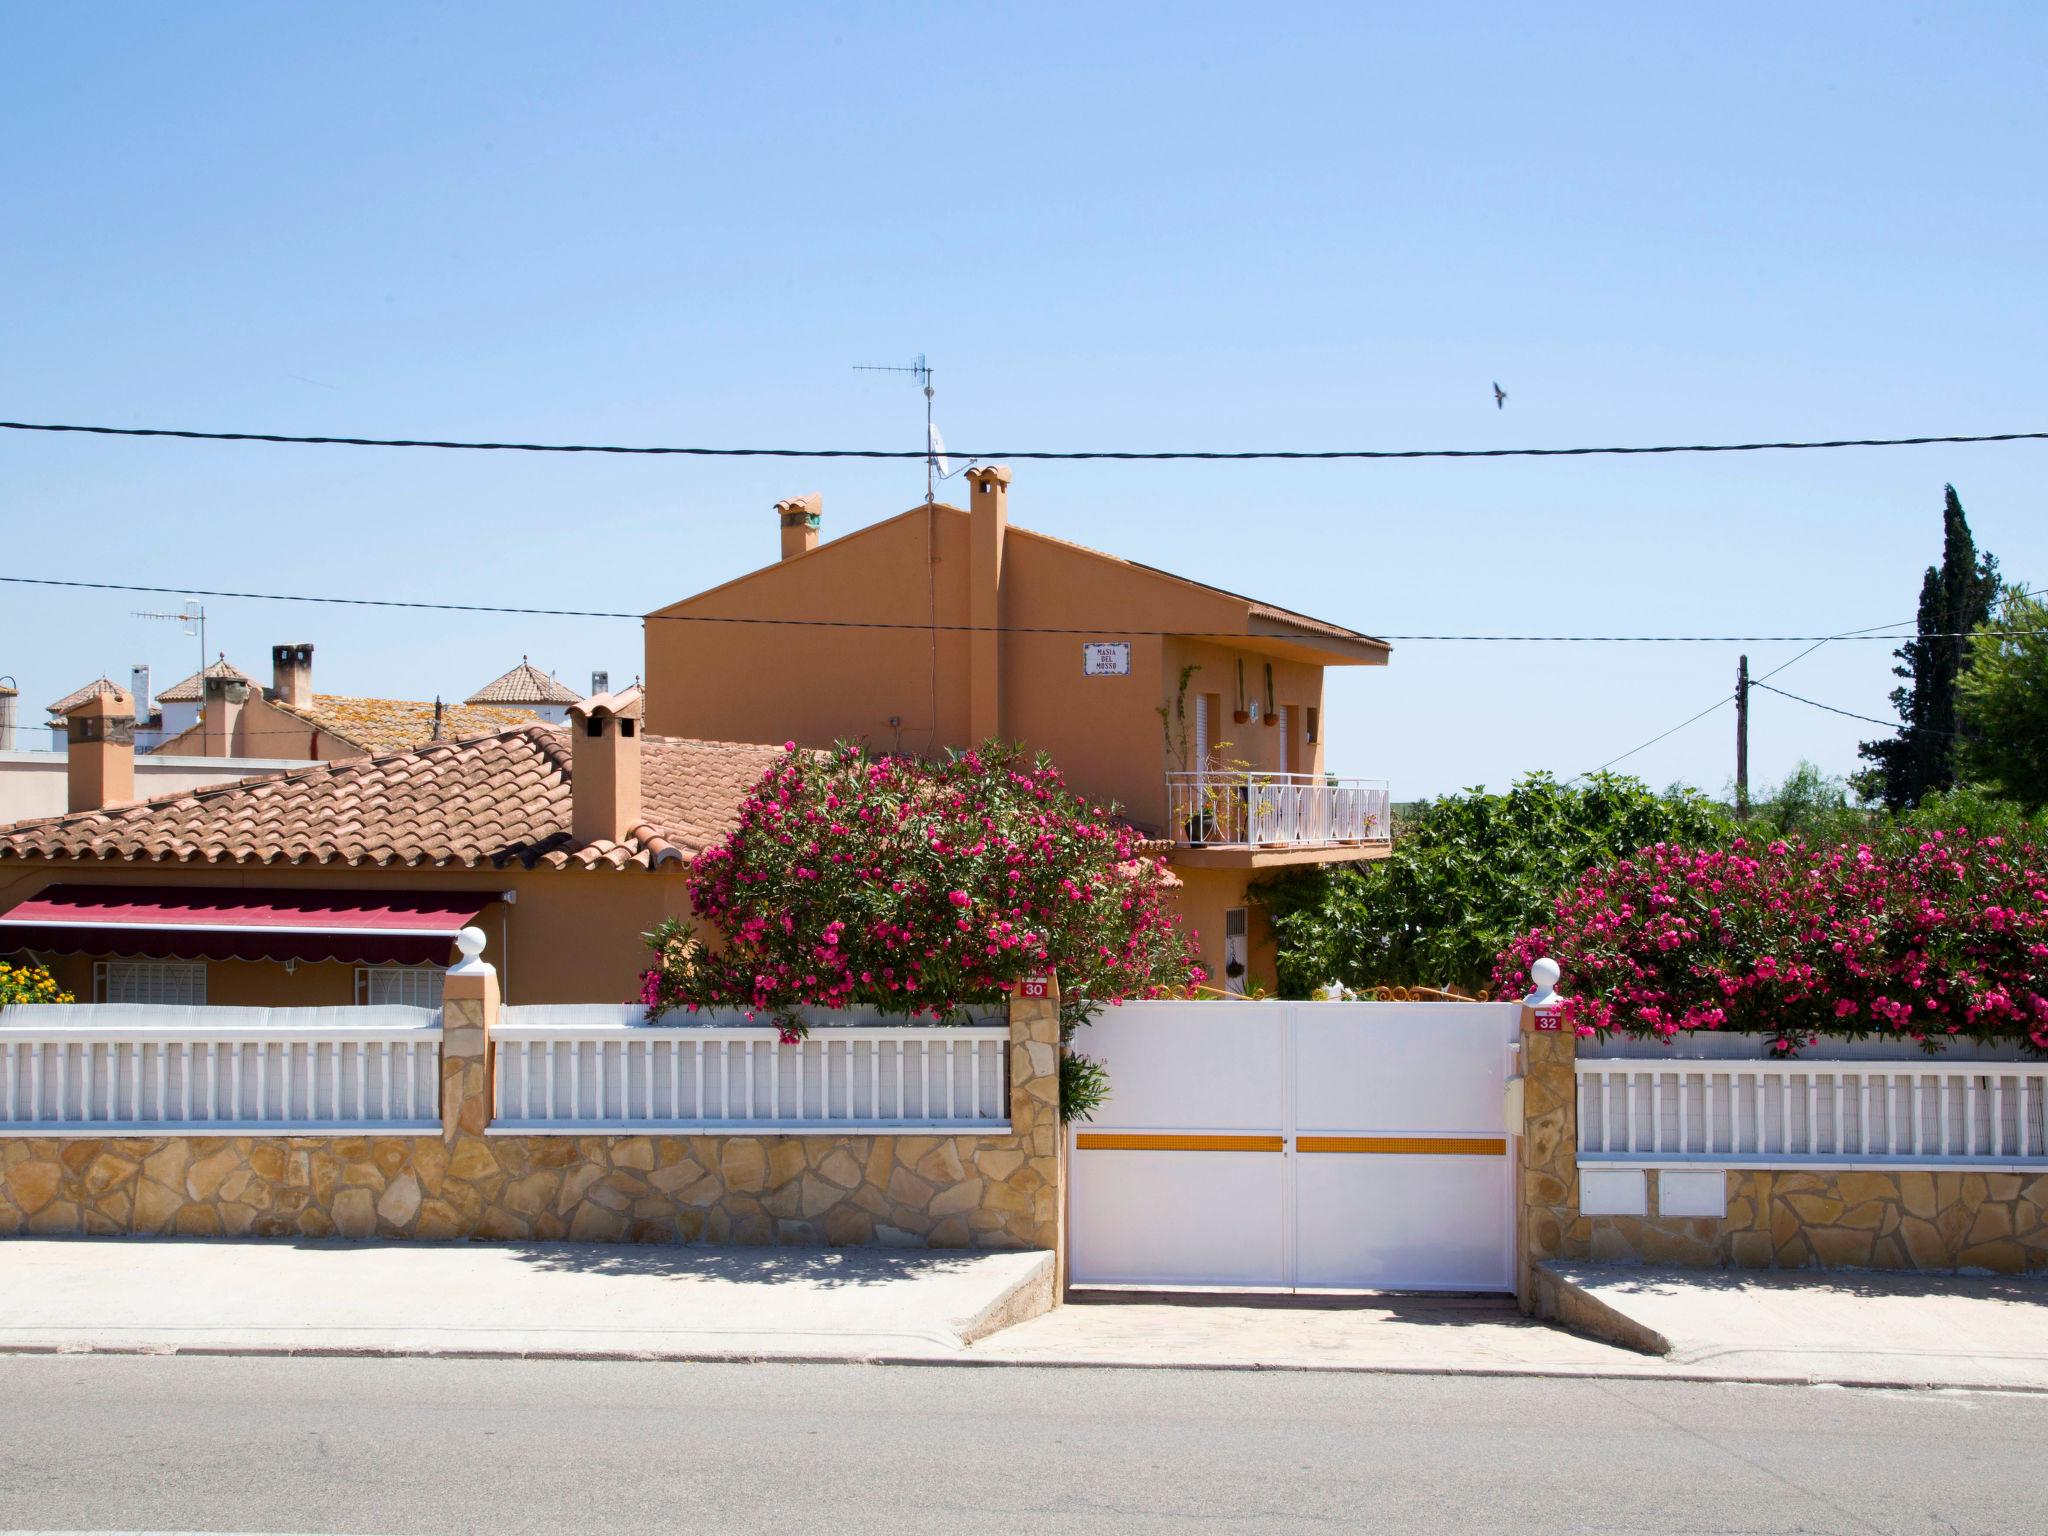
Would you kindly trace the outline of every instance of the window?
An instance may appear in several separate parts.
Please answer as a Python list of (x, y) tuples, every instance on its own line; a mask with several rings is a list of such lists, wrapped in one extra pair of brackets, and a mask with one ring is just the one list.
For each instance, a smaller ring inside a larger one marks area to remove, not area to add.
[(204, 961), (160, 960), (114, 960), (94, 962), (94, 995), (97, 1002), (170, 1006), (203, 1006), (207, 1001), (206, 966)]
[(444, 971), (441, 967), (384, 965), (356, 967), (356, 997), (358, 1005), (375, 1006), (407, 1006), (433, 1009), (441, 1007)]
[(1290, 706), (1280, 705), (1277, 712), (1276, 725), (1278, 756), (1277, 771), (1283, 775), (1291, 772), (1293, 755), (1290, 736), (1292, 711)]
[(1308, 744), (1315, 745), (1319, 740), (1319, 707), (1310, 706), (1305, 708), (1305, 739)]

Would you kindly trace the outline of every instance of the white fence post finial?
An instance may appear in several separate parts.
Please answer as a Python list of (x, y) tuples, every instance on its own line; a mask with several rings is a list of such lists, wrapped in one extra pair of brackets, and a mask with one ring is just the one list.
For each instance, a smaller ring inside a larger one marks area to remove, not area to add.
[(462, 928), (456, 935), (455, 944), (461, 955), (460, 962), (449, 968), (448, 975), (475, 975), (490, 971), (491, 967), (480, 958), (487, 941), (483, 930), (474, 926)]
[(1560, 999), (1555, 988), (1561, 976), (1561, 969), (1556, 961), (1548, 957), (1540, 957), (1531, 964), (1530, 973), (1535, 989), (1524, 1001), (1529, 1006), (1541, 1008), (1555, 1005)]

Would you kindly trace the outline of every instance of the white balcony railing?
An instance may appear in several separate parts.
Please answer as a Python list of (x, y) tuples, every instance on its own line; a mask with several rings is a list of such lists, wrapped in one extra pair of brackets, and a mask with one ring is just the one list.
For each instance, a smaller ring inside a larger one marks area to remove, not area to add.
[(1253, 771), (1188, 771), (1167, 774), (1168, 836), (1183, 846), (1236, 847), (1318, 847), (1390, 842), (1390, 792), (1386, 781)]

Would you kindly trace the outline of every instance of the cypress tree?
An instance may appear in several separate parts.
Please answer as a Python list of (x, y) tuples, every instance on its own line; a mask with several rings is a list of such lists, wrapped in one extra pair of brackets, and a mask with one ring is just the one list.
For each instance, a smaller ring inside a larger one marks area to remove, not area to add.
[(1859, 755), (1873, 766), (1854, 777), (1859, 792), (1894, 811), (1914, 807), (1929, 793), (1952, 788), (1957, 781), (1958, 681), (1971, 662), (1969, 632), (1987, 621), (2000, 590), (1996, 557), (1978, 551), (1953, 485), (1946, 487), (1941, 565), (1925, 570), (1918, 606), (1915, 636), (1894, 653), (1901, 664), (1892, 670), (1904, 683), (1890, 694), (1902, 726), (1894, 736), (1860, 744)]

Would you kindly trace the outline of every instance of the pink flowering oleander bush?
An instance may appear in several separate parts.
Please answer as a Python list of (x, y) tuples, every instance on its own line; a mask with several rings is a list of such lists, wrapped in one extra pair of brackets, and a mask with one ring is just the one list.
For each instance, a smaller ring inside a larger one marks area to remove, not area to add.
[(1815, 847), (1794, 839), (1698, 850), (1662, 843), (1590, 872), (1557, 900), (1551, 920), (1509, 945), (1495, 963), (1496, 995), (1521, 996), (1533, 959), (1548, 954), (1563, 967), (1563, 1016), (1582, 1036), (1616, 1032), (1665, 1038), (1701, 1029), (1770, 1034), (1787, 1054), (1821, 1034), (1901, 1036), (1936, 1052), (1950, 1040), (2017, 1041), (2048, 1055), (2048, 862), (2034, 845), (1992, 836), (1902, 828), (1878, 843)]
[(641, 1000), (651, 1021), (673, 1009), (730, 1008), (775, 1020), (791, 1040), (804, 1032), (799, 1009), (869, 1006), (890, 1014), (945, 1021), (973, 1004), (997, 1001), (1011, 984), (1037, 973), (1057, 972), (1065, 1034), (1104, 1003), (1185, 993), (1203, 978), (1193, 937), (1165, 904), (1164, 862), (1141, 853), (1141, 836), (1107, 809), (1074, 797), (1049, 761), (994, 744), (937, 762), (869, 754), (847, 745), (827, 754), (789, 749), (742, 802), (738, 828), (695, 859), (686, 888), (704, 935), (673, 922), (649, 936), (658, 961), (643, 974)]

